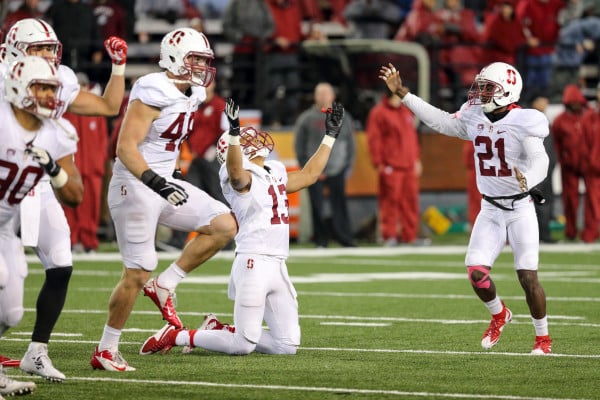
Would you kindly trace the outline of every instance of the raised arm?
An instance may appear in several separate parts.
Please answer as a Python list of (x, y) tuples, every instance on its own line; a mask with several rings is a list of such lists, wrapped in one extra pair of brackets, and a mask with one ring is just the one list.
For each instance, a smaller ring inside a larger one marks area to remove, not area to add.
[(300, 171), (296, 171), (288, 173), (288, 180), (286, 190), (289, 194), (298, 191), (315, 183), (323, 171), (329, 158), (333, 145), (341, 130), (343, 121), (344, 109), (340, 103), (334, 102), (331, 109), (325, 110), (326, 114), (326, 132), (321, 144), (317, 150)]
[(84, 91), (80, 91), (74, 101), (69, 105), (68, 110), (76, 114), (88, 115), (114, 116), (118, 115), (125, 91), (125, 79), (124, 75), (127, 52), (127, 44), (123, 39), (113, 36), (105, 40), (105, 47), (112, 61), (112, 72), (104, 92), (103, 96), (98, 96), (92, 93)]
[(226, 166), (230, 183), (233, 188), (239, 192), (247, 192), (250, 188), (252, 177), (250, 171), (243, 169), (243, 160), (240, 142), (240, 133), (239, 108), (231, 98), (227, 98), (225, 112), (230, 124), (228, 149), (226, 159)]

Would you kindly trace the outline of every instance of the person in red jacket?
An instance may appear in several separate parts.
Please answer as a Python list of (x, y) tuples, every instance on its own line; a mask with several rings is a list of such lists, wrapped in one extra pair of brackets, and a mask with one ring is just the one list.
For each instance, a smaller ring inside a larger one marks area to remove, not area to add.
[(597, 102), (595, 107), (587, 111), (583, 118), (583, 148), (587, 153), (581, 157), (583, 162), (582, 169), (586, 190), (586, 194), (584, 204), (585, 209), (584, 226), (581, 235), (582, 242), (589, 243), (596, 241), (599, 237), (600, 217), (600, 105), (600, 84), (596, 91)]
[(400, 41), (415, 41), (427, 47), (439, 42), (442, 28), (442, 23), (436, 13), (436, 0), (415, 0), (410, 11), (405, 20), (400, 26), (396, 34), (394, 39)]
[(485, 20), (483, 32), (481, 39), (485, 47), (485, 51), (483, 51), (483, 62), (488, 63), (499, 61), (504, 62), (512, 65), (516, 65), (516, 58), (518, 49), (526, 43), (525, 37), (520, 19), (516, 17), (515, 8), (516, 0), (503, 0), (489, 15)]
[(368, 115), (366, 129), (369, 150), (372, 161), (378, 172), (379, 180), (378, 200), (381, 236), (386, 245), (391, 246), (399, 242), (410, 243), (416, 242), (419, 225), (419, 178), (422, 168), (420, 160), (420, 151), (413, 113), (403, 105), (399, 97), (388, 93), (373, 107)]
[(583, 176), (581, 164), (585, 153), (583, 146), (583, 132), (582, 119), (586, 109), (587, 101), (579, 87), (573, 84), (569, 84), (564, 88), (562, 102), (566, 109), (554, 119), (551, 130), (554, 140), (558, 162), (561, 170), (563, 207), (566, 221), (565, 236), (570, 240), (575, 240), (577, 236), (577, 219), (579, 203), (579, 181)]
[[(99, 243), (97, 233), (100, 220), (102, 185), (105, 172), (105, 164), (108, 154), (108, 140), (109, 134), (106, 116), (90, 116), (75, 114), (71, 112), (66, 112), (63, 117), (70, 121), (76, 128), (79, 138), (75, 155), (75, 164), (81, 173), (84, 189), (83, 202), (76, 208), (63, 207), (71, 232), (71, 245), (76, 250), (82, 247), (85, 252), (92, 252), (98, 249)], [(86, 74), (78, 73), (78, 80), (81, 86), (81, 90), (91, 90)]]

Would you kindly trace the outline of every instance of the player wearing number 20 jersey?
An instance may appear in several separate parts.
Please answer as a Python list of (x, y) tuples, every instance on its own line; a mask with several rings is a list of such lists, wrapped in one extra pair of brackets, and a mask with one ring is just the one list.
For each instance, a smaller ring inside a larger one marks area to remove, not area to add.
[(469, 92), (469, 101), (456, 113), (450, 114), (435, 107), (409, 92), (408, 88), (404, 87), (398, 71), (390, 64), (380, 69), (380, 78), (384, 80), (391, 91), (402, 98), (404, 103), (427, 125), (443, 134), (473, 141), (475, 150), (474, 159), (476, 172), (477, 186), (483, 197), (481, 208), (473, 227), (465, 260), (468, 276), (474, 291), (485, 304), (492, 315), (492, 320), (481, 341), (482, 348), (490, 349), (497, 344), (506, 323), (510, 322), (512, 314), (496, 294), (496, 288), (489, 274), (495, 260), (508, 241), (514, 253), (514, 267), (525, 292), (536, 335), (532, 354), (550, 354), (552, 342), (549, 335), (546, 313), (546, 297), (537, 275), (539, 256), (539, 237), (537, 219), (533, 201), (541, 203), (545, 200), (534, 188), (546, 178), (549, 160), (542, 142), (549, 132), (549, 122), (541, 112), (531, 109), (522, 109), (516, 105), (522, 89), (522, 79), (516, 68), (506, 63), (496, 62), (484, 67), (476, 77)]

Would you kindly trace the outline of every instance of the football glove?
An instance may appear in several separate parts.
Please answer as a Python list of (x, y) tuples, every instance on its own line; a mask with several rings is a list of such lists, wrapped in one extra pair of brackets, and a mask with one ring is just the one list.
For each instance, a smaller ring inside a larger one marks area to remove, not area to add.
[(226, 101), (225, 113), (229, 122), (230, 126), (229, 135), (232, 136), (239, 136), (240, 134), (239, 108), (239, 106), (237, 106), (232, 98), (228, 98)]
[(141, 180), (146, 185), (165, 199), (171, 204), (175, 206), (180, 206), (187, 202), (189, 196), (183, 187), (173, 182), (169, 182), (164, 178), (158, 175), (150, 169), (148, 169), (142, 173)]
[(334, 102), (331, 108), (326, 111), (326, 119), (325, 123), (326, 131), (326, 135), (334, 138), (338, 137), (341, 130), (344, 113), (344, 109), (341, 103)]
[(179, 168), (177, 168), (173, 171), (172, 176), (173, 178), (181, 180), (185, 180), (181, 169)]
[(104, 41), (104, 45), (108, 54), (111, 59), (113, 64), (122, 65), (126, 63), (127, 53), (128, 47), (126, 41), (116, 36), (112, 36)]
[(25, 150), (25, 154), (32, 156), (32, 158), (40, 164), (40, 165), (50, 177), (56, 177), (60, 173), (61, 167), (58, 165), (47, 151), (38, 147), (29, 144)]

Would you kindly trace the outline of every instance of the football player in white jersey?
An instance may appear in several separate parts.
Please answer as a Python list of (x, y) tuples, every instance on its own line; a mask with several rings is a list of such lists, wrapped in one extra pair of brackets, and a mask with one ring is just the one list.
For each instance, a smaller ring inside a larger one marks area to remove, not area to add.
[[(233, 355), (243, 355), (255, 351), (268, 354), (295, 354), (300, 343), (300, 331), (296, 291), (288, 275), (286, 260), (289, 254), (289, 214), (287, 194), (296, 192), (316, 182), (326, 165), (333, 145), (341, 129), (344, 112), (343, 106), (337, 102), (333, 104), (326, 116), (326, 133), (319, 148), (301, 170), (287, 173), (285, 166), (279, 161), (265, 159), (274, 148), (273, 140), (268, 133), (259, 131), (251, 127), (239, 128), (238, 109), (233, 100), (227, 99), (226, 111), (232, 127), (220, 137), (217, 147), (217, 157), (221, 163), (220, 178), (223, 194), (231, 206), (239, 225), (239, 230), (235, 238), (236, 247), (229, 285), (229, 298), (234, 300), (234, 328), (220, 323), (214, 315), (208, 315), (199, 329), (189, 330), (168, 324), (155, 334), (147, 339), (140, 350), (140, 354), (164, 353), (175, 345), (201, 348)], [(263, 318), (270, 330), (262, 330)]]
[[(73, 265), (71, 251), (70, 230), (62, 208), (56, 198), (48, 178), (42, 178), (39, 183), (21, 203), (21, 235), (24, 245), (32, 247), (42, 262), (46, 276), (36, 304), (36, 319), (30, 344), (20, 363), (21, 369), (26, 372), (39, 375), (53, 382), (59, 382), (65, 379), (65, 375), (54, 367), (48, 355), (47, 346), (53, 329), (63, 308)], [(17, 22), (8, 30), (2, 50), (2, 61), (0, 68), (5, 70), (10, 63), (27, 55), (37, 55), (45, 58), (56, 66), (62, 87), (58, 94), (57, 105), (52, 114), (52, 118), (60, 118), (66, 110), (79, 114), (113, 116), (118, 114), (125, 90), (124, 74), (127, 50), (127, 43), (118, 37), (111, 37), (105, 41), (105, 47), (113, 62), (112, 74), (102, 97), (85, 91), (81, 91), (74, 70), (60, 63), (62, 46), (51, 26), (41, 19), (27, 18)], [(67, 129), (72, 125), (66, 120), (61, 118), (58, 123)], [(18, 360), (12, 360), (0, 356), (6, 364), (18, 364)], [(74, 141), (78, 135), (73, 131)], [(5, 83), (0, 79), (0, 85)]]
[(495, 285), (489, 275), (494, 262), (508, 240), (514, 255), (514, 267), (526, 297), (535, 330), (535, 341), (531, 354), (541, 355), (551, 353), (552, 340), (549, 335), (546, 311), (546, 296), (538, 280), (539, 248), (538, 224), (533, 201), (543, 203), (544, 199), (534, 187), (545, 179), (549, 160), (542, 142), (549, 133), (549, 124), (544, 114), (534, 109), (522, 109), (516, 104), (519, 99), (523, 82), (517, 69), (507, 63), (495, 62), (484, 67), (476, 77), (469, 92), (469, 99), (457, 112), (450, 114), (431, 105), (409, 91), (403, 84), (399, 73), (392, 64), (381, 67), (379, 75), (391, 92), (397, 94), (416, 116), (433, 129), (443, 134), (473, 141), (475, 149), (476, 181), (478, 189), (483, 196), (481, 208), (472, 230), (465, 261), (468, 277), (475, 292), (484, 303), (492, 315), (492, 320), (482, 338), (481, 344), (484, 349), (491, 349), (499, 340), (505, 324), (511, 321), (512, 314), (497, 295)]
[[(173, 295), (175, 287), (187, 274), (212, 256), (233, 239), (237, 226), (229, 208), (188, 182), (172, 177), (182, 142), (193, 128), (193, 114), (206, 96), (205, 88), (213, 80), (216, 70), (209, 65), (214, 56), (208, 40), (202, 33), (190, 28), (180, 28), (167, 33), (162, 40), (159, 65), (164, 71), (143, 76), (136, 81), (131, 92), (128, 106), (119, 135), (116, 152), (117, 156), (109, 186), (108, 201), (125, 270), (110, 298), (108, 316), (102, 337), (90, 361), (93, 368), (120, 372), (134, 370), (119, 353), (118, 346), (122, 330), (134, 305), (137, 295), (142, 288), (161, 310), (163, 317), (173, 324), (182, 326), (173, 306)], [(149, 279), (158, 262), (155, 245), (157, 223), (182, 231), (195, 231), (199, 233), (184, 249), (180, 257), (155, 279)]]
[[(0, 118), (2, 122), (0, 129), (0, 174), (2, 178), (0, 186), (0, 267), (6, 273), (0, 273), (4, 280), (0, 285), (0, 336), (8, 329), (18, 324), (24, 313), (23, 304), (24, 282), (27, 272), (23, 246), (17, 234), (17, 222), (20, 204), (29, 192), (44, 175), (48, 175), (50, 183), (63, 203), (74, 207), (83, 199), (83, 185), (73, 157), (76, 150), (76, 143), (72, 138), (74, 127), (68, 132), (49, 117), (53, 115), (60, 102), (57, 94), (61, 87), (56, 68), (42, 57), (28, 56), (15, 61), (9, 68), (5, 78), (4, 97), (0, 102)], [(0, 395), (24, 394), (36, 389), (32, 382), (16, 382), (6, 377), (0, 368)]]

